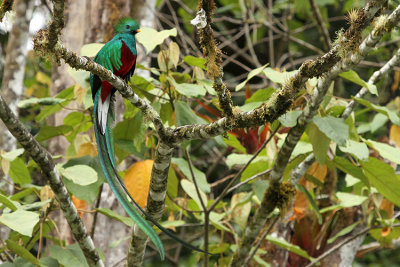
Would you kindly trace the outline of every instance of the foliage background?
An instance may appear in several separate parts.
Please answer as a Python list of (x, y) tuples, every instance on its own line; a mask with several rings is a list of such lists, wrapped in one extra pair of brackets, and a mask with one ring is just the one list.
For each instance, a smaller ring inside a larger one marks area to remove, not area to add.
[[(251, 266), (267, 266), (278, 262), (284, 266), (306, 266), (311, 257), (316, 258), (348, 236), (368, 227), (381, 227), (372, 230), (358, 249), (355, 266), (397, 265), (399, 261), (391, 247), (398, 248), (400, 232), (397, 225), (400, 186), (398, 168), (400, 153), (399, 87), (400, 69), (396, 66), (374, 85), (365, 82), (399, 50), (399, 32), (398, 28), (385, 34), (375, 49), (352, 70), (336, 78), (315, 117), (297, 145), (282, 179), (290, 182), (290, 173), (311, 153), (317, 159), (297, 185), (296, 199), (278, 216), (278, 209), (272, 216), (273, 225), (250, 262)], [(161, 222), (197, 247), (208, 246), (209, 251), (218, 256), (210, 256), (207, 265), (227, 266), (252, 217), (260, 206), (265, 189), (269, 186), (267, 170), (271, 169), (285, 137), (307, 103), (316, 84), (316, 78), (308, 81), (287, 113), (274, 122), (260, 127), (233, 130), (225, 135), (209, 139), (188, 141), (175, 149), (169, 174), (165, 210)], [(222, 51), (224, 80), (231, 93), (235, 112), (253, 110), (266, 101), (286, 83), (302, 63), (327, 52), (342, 28), (347, 28), (351, 10), (366, 6), (364, 1), (297, 0), (293, 1), (233, 1), (219, 0), (215, 11), (213, 29), (218, 46)], [(96, 245), (105, 255), (106, 266), (122, 265), (129, 243), (128, 234), (133, 224), (121, 211), (115, 212), (116, 204), (106, 185), (98, 163), (91, 119), (91, 96), (87, 80), (88, 72), (65, 67), (61, 71), (52, 60), (43, 60), (33, 52), (27, 52), (22, 91), (18, 102), (19, 118), (40, 143), (50, 151), (58, 163), (57, 168)], [(172, 127), (210, 122), (222, 117), (212, 80), (208, 78), (206, 63), (199, 45), (199, 32), (189, 23), (196, 15), (197, 1), (165, 1), (150, 3), (119, 1), (103, 4), (105, 12), (99, 16), (95, 2), (83, 15), (106, 20), (105, 27), (97, 27), (99, 22), (82, 22), (82, 45), (73, 47), (75, 32), (70, 27), (81, 8), (67, 1), (66, 25), (63, 40), (82, 56), (92, 57), (112, 35), (112, 24), (122, 16), (130, 14), (140, 19), (140, 8), (153, 10), (152, 28), (143, 27), (137, 38), (142, 50), (136, 72), (129, 84), (138, 95), (150, 102), (165, 124)], [(0, 254), (4, 266), (36, 265), (49, 266), (86, 266), (84, 257), (58, 212), (59, 208), (37, 164), (21, 149), (3, 142), (1, 156), (2, 183), (0, 220), (2, 231)], [(114, 136), (119, 168), (132, 195), (145, 206), (152, 164), (158, 139), (151, 121), (143, 121), (143, 114), (127, 100), (119, 99)], [(148, 266), (195, 266), (204, 261), (204, 255), (192, 252), (165, 238), (164, 244), (168, 252), (167, 262), (160, 263), (150, 243), (144, 260)], [(203, 205), (210, 207), (231, 180), (260, 147), (260, 152), (239, 177), (244, 184), (225, 195), (209, 214), (210, 225), (204, 234), (204, 225), (207, 221)], [(362, 85), (372, 92), (361, 99), (347, 121), (338, 117)], [(31, 8), (44, 16), (52, 11), (51, 3), (43, 1)], [(399, 1), (389, 1), (385, 14), (397, 7)], [(8, 33), (2, 32), (2, 51), (4, 55)], [(317, 5), (323, 24), (318, 21), (313, 3)], [(376, 24), (377, 20), (362, 33), (364, 38)], [(121, 6), (129, 6), (130, 12), (124, 15)], [(115, 231), (116, 239), (109, 239), (110, 231)], [(262, 144), (270, 137), (271, 141), (262, 149)], [(385, 263), (379, 258), (385, 253)], [(328, 30), (329, 38), (322, 33)], [(256, 175), (256, 180), (246, 180)], [(195, 177), (200, 194), (196, 190)]]

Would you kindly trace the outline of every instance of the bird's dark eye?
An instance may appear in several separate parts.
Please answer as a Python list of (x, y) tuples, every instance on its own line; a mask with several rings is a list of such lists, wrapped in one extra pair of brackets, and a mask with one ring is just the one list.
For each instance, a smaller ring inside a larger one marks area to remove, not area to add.
[(126, 29), (129, 29), (131, 27), (128, 25), (126, 25)]

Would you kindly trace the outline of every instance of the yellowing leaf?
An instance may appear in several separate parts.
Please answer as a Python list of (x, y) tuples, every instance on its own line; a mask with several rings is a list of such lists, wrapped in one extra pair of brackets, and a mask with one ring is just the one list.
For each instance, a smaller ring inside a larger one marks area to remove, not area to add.
[(74, 88), (74, 94), (77, 99), (76, 98), (76, 102), (80, 105), (82, 104), (86, 94), (86, 90), (78, 84), (76, 84)]
[(51, 78), (47, 75), (44, 73), (39, 71), (36, 75), (36, 80), (41, 83), (44, 84), (48, 85), (50, 88), (51, 84)]
[(314, 162), (308, 170), (307, 173), (313, 176), (322, 182), (325, 178), (327, 174), (327, 167), (324, 163), (324, 165), (320, 165), (318, 162)]
[(76, 157), (82, 157), (88, 155), (92, 157), (95, 157), (97, 154), (97, 150), (96, 145), (91, 142), (85, 142), (87, 143), (82, 143), (79, 148), (77, 152)]
[(132, 196), (134, 200), (138, 203), (140, 207), (144, 208), (146, 206), (150, 183), (151, 172), (153, 165), (153, 160), (143, 160), (145, 161), (140, 161), (133, 164), (128, 170), (125, 175), (124, 182), (129, 192)]
[(400, 147), (400, 127), (396, 125), (392, 125), (391, 127), (389, 136), (390, 140), (394, 141), (397, 147)]
[(388, 219), (391, 219), (393, 217), (394, 211), (394, 204), (386, 199), (384, 198), (381, 203), (380, 205), (380, 209), (385, 211), (387, 213), (388, 217)]
[[(54, 193), (50, 187), (49, 185), (45, 185), (40, 191), (40, 199), (43, 203), (44, 202), (50, 199), (54, 198)], [(47, 209), (50, 205), (50, 203), (46, 203), (42, 208), (45, 212)]]
[(175, 68), (177, 67), (179, 60), (180, 51), (179, 47), (176, 42), (171, 42), (169, 46), (168, 55), (169, 53), (169, 59)]

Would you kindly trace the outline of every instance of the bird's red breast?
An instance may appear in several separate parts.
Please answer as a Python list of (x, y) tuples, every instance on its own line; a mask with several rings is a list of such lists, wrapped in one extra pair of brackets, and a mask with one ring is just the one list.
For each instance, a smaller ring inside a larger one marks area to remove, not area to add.
[[(122, 44), (121, 51), (121, 61), (122, 65), (117, 71), (114, 67), (113, 69), (113, 73), (119, 77), (123, 77), (131, 70), (134, 65), (136, 61), (136, 55), (134, 55), (125, 43), (125, 42), (121, 40)], [(111, 92), (113, 88), (113, 87), (110, 83), (106, 81), (102, 81), (101, 97), (101, 101), (104, 103), (107, 97)]]

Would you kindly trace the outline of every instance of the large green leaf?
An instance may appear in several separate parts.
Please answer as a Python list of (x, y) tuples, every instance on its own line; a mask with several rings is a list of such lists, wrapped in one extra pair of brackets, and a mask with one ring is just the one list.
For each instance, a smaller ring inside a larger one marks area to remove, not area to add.
[(63, 136), (71, 132), (74, 129), (69, 125), (65, 125), (53, 126), (43, 125), (40, 130), (39, 134), (35, 137), (38, 142), (40, 142), (49, 139), (53, 137), (62, 135)]
[(86, 201), (89, 203), (93, 203), (97, 199), (100, 187), (106, 180), (103, 173), (98, 157), (92, 158), (89, 155), (84, 157), (76, 158), (71, 159), (66, 163), (62, 166), (65, 168), (77, 165), (87, 165), (93, 168), (97, 173), (97, 177), (98, 177), (97, 181), (88, 185), (83, 186), (75, 183), (71, 180), (65, 178), (63, 181), (69, 192), (70, 192), (78, 198)]
[(9, 161), (13, 161), (14, 160), (19, 156), (23, 154), (24, 150), (23, 148), (18, 148), (20, 149), (16, 149), (12, 151), (8, 152), (5, 153), (0, 155), (3, 158)]
[[(199, 187), (203, 192), (208, 193), (210, 192), (210, 186), (207, 181), (205, 174), (198, 169), (194, 166), (192, 166), (193, 172), (197, 183)], [(180, 158), (172, 158), (171, 162), (176, 165), (189, 180), (192, 181), (192, 177), (189, 166), (188, 162), (184, 159)]]
[(50, 246), (49, 249), (51, 257), (55, 258), (58, 262), (64, 266), (84, 267), (88, 267), (85, 257), (83, 253), (80, 249), (78, 243), (71, 245), (64, 248), (57, 246)]
[(260, 67), (253, 70), (249, 72), (247, 77), (245, 81), (236, 86), (235, 91), (237, 91), (241, 89), (245, 86), (248, 81), (257, 75), (263, 72), (265, 68), (266, 68), (268, 64), (265, 65)]
[(152, 28), (145, 27), (141, 27), (141, 30), (136, 36), (137, 41), (142, 44), (145, 48), (146, 50), (146, 54), (150, 53), (157, 45), (159, 45), (164, 42), (164, 40), (170, 36), (176, 36), (177, 32), (176, 28), (171, 29), (169, 30), (157, 31)]
[(344, 146), (349, 136), (349, 128), (348, 126), (343, 119), (329, 116), (324, 117), (316, 116), (313, 119), (314, 124), (318, 127), (321, 132), (322, 132), (328, 137), (338, 144)]
[(75, 166), (67, 167), (68, 168), (59, 167), (59, 170), (62, 175), (66, 178), (70, 180), (79, 185), (85, 186), (96, 182), (98, 178), (97, 173), (94, 169), (89, 166), (85, 165), (73, 165)]
[(131, 227), (133, 227), (135, 223), (134, 222), (130, 217), (126, 217), (119, 214), (109, 209), (105, 208), (97, 208), (96, 210), (100, 213), (108, 217), (123, 223), (128, 226)]
[(359, 98), (355, 98), (356, 102), (357, 102), (365, 106), (383, 114), (387, 116), (393, 124), (400, 126), (400, 119), (398, 115), (396, 110), (391, 110), (386, 107), (380, 106), (373, 104), (368, 100)]
[(307, 252), (296, 245), (294, 245), (288, 242), (282, 238), (274, 237), (270, 235), (268, 235), (265, 239), (279, 247), (296, 254), (309, 260), (311, 261), (314, 259), (310, 256), (309, 256)]
[(205, 95), (206, 94), (206, 90), (202, 85), (187, 83), (179, 83), (175, 82), (175, 80), (171, 78), (167, 79), (170, 81), (175, 88), (176, 91), (183, 95), (187, 97), (201, 97)]
[(268, 67), (269, 68), (265, 68), (264, 71), (263, 71), (267, 78), (268, 78), (275, 83), (282, 84), (283, 84), (293, 76), (296, 75), (297, 71), (297, 70), (292, 71), (288, 72), (280, 72)]
[[(194, 200), (198, 206), (199, 209), (202, 209), (201, 201), (197, 193), (194, 183), (186, 179), (182, 179), (181, 181), (181, 185), (183, 189), (190, 197), (190, 198)], [(207, 206), (207, 197), (205, 193), (199, 188), (200, 196), (204, 204)]]
[(319, 163), (323, 164), (325, 161), (326, 156), (329, 148), (330, 140), (325, 134), (321, 132), (317, 126), (313, 123), (311, 123), (306, 127), (306, 132), (312, 145), (315, 157)]
[(196, 66), (205, 70), (207, 70), (206, 69), (205, 65), (206, 61), (204, 58), (196, 57), (190, 55), (183, 57), (183, 61), (189, 65), (194, 66)]
[(29, 184), (31, 183), (31, 176), (26, 164), (21, 158), (17, 157), (10, 164), (10, 169), (9, 174), (12, 180), (16, 183), (20, 185)]
[(27, 249), (20, 245), (16, 242), (10, 239), (8, 239), (7, 241), (6, 239), (7, 248), (24, 259), (33, 264), (36, 266), (39, 266), (39, 262), (37, 258), (30, 253)]
[(400, 164), (400, 149), (394, 147), (384, 143), (378, 142), (371, 140), (367, 140), (366, 143), (374, 149), (384, 158), (393, 162), (397, 164)]
[(348, 160), (346, 158), (342, 157), (335, 156), (334, 158), (334, 162), (337, 168), (344, 172), (349, 174), (356, 178), (357, 178), (362, 181), (365, 185), (369, 186), (370, 184), (368, 179), (364, 174), (360, 168), (354, 165)]
[(203, 124), (207, 123), (205, 120), (197, 116), (192, 110), (186, 102), (180, 101), (176, 101), (174, 102), (176, 114), (176, 120), (177, 126), (189, 125), (194, 124)]
[(26, 211), (21, 209), (17, 209), (17, 210), (11, 213), (6, 213), (1, 215), (0, 218), (0, 222), (15, 231), (18, 232), (23, 235), (28, 236), (32, 236), (32, 232), (35, 226), (39, 221), (39, 214), (34, 212)]
[(378, 94), (378, 92), (376, 86), (372, 84), (366, 82), (360, 78), (358, 74), (354, 71), (352, 70), (348, 70), (350, 71), (340, 73), (339, 76), (359, 85), (366, 88), (371, 94), (379, 95)]
[(394, 169), (389, 165), (375, 158), (370, 157), (368, 162), (361, 162), (362, 167), (363, 171), (368, 178), (376, 189), (387, 199), (395, 204), (400, 207), (400, 177), (396, 175)]
[(367, 145), (364, 143), (354, 141), (349, 139), (347, 141), (345, 146), (339, 146), (339, 149), (344, 152), (347, 153), (349, 153), (353, 155), (359, 159), (364, 161), (368, 160), (369, 155), (369, 151)]

